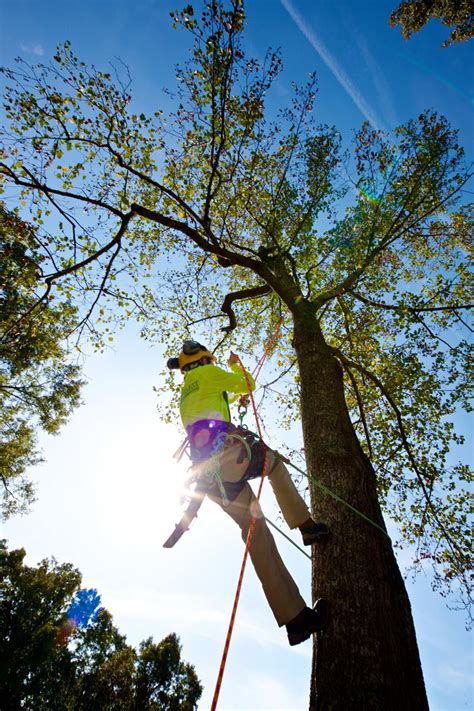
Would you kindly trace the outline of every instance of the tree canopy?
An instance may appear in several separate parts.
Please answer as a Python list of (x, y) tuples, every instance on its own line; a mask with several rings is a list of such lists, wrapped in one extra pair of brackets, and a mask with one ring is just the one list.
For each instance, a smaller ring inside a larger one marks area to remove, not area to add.
[(88, 331), (98, 345), (109, 337), (116, 319), (141, 318), (144, 336), (166, 344), (167, 353), (175, 355), (180, 337), (206, 328), (206, 343), (223, 335), (246, 354), (271, 333), (281, 314), (287, 319), (273, 353), (278, 382), (263, 389), (279, 403), (288, 424), (298, 418), (299, 375), (295, 367), (292, 335), (294, 319), (314, 318), (328, 348), (343, 368), (346, 399), (356, 432), (377, 473), (379, 495), (384, 510), (399, 524), (402, 540), (416, 544), (415, 568), (432, 561), (436, 586), (453, 590), (466, 606), (469, 598), (468, 466), (449, 462), (449, 450), (463, 442), (451, 419), (457, 409), (469, 409), (466, 374), (469, 350), (467, 254), (473, 214), (464, 189), (472, 174), (455, 131), (443, 117), (429, 110), (386, 135), (364, 123), (346, 149), (336, 127), (315, 124), (316, 77), (295, 90), (291, 104), (276, 114), (266, 113), (267, 96), (282, 67), (279, 53), (270, 51), (262, 62), (245, 56), (241, 41), (244, 22), (243, 3), (233, 0), (228, 7), (212, 1), (197, 20), (191, 6), (173, 15), (174, 23), (188, 31), (193, 41), (189, 61), (177, 70), (176, 88), (170, 90), (177, 111), (166, 117), (161, 109), (148, 116), (133, 106), (129, 73), (117, 66), (115, 75), (84, 64), (65, 43), (50, 63), (31, 66), (20, 59), (17, 68), (4, 70), (10, 82), (5, 105), (8, 122), (2, 131), (2, 180), (28, 208), (42, 262), (44, 294), (80, 305), (79, 331)]
[(474, 10), (471, 0), (404, 0), (390, 16), (390, 26), (400, 25), (404, 39), (410, 39), (413, 33), (417, 32), (431, 19), (440, 19), (443, 25), (454, 28), (449, 37), (442, 45), (446, 47), (453, 43), (466, 41), (474, 37)]
[(102, 710), (108, 709), (176, 711), (193, 711), (203, 691), (193, 666), (181, 660), (181, 647), (177, 635), (171, 634), (156, 644), (151, 637), (141, 643), (138, 650), (129, 645), (114, 625), (111, 614), (100, 605), (100, 597), (96, 591), (81, 588), (81, 574), (71, 564), (59, 564), (54, 560), (44, 560), (36, 568), (24, 564), (25, 550), (8, 551), (3, 541), (1, 550), (0, 577), (2, 592), (0, 599), (0, 690), (6, 711), (21, 709)]
[(43, 259), (37, 238), (30, 226), (0, 203), (0, 474), (3, 487), (3, 500), (2, 511), (5, 516), (24, 510), (34, 497), (33, 486), (26, 476), (25, 469), (41, 460), (36, 441), (37, 428), (54, 435), (68, 418), (71, 412), (80, 402), (81, 379), (79, 366), (71, 362), (66, 336), (76, 327), (76, 308), (68, 300), (56, 304), (48, 297), (40, 298), (43, 273), (41, 265)]

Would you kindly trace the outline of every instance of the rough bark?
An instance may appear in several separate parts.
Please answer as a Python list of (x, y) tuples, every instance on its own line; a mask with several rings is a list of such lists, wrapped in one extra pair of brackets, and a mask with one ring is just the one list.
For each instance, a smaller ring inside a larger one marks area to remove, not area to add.
[[(315, 519), (329, 524), (333, 535), (324, 547), (313, 547), (313, 596), (328, 598), (331, 618), (328, 627), (315, 638), (309, 711), (322, 711), (362, 709), (366, 711), (423, 711), (428, 705), (409, 599), (389, 540), (382, 532), (311, 484), (312, 506)], [(384, 524), (377, 496), (376, 479), (372, 465), (362, 450), (350, 420), (344, 397), (342, 369), (326, 345), (313, 312), (303, 304), (295, 317), (295, 347), (299, 364), (304, 445), (308, 473), (384, 528)]]

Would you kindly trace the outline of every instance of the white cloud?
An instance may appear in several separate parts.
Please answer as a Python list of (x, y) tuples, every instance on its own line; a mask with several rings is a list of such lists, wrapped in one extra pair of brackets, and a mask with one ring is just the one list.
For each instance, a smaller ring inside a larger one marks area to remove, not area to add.
[(21, 44), (20, 47), (21, 51), (28, 54), (33, 54), (37, 56), (43, 56), (44, 52), (44, 50), (41, 44), (35, 43), (37, 44)]
[(379, 129), (383, 128), (375, 113), (367, 103), (362, 94), (329, 51), (321, 40), (316, 34), (312, 28), (296, 9), (290, 0), (280, 0), (283, 5), (299, 29), (319, 55), (345, 91), (353, 101), (364, 116), (374, 128)]
[[(220, 604), (210, 605), (206, 596), (191, 592), (179, 591), (166, 592), (155, 590), (131, 588), (126, 593), (110, 590), (103, 597), (103, 604), (114, 613), (114, 617), (130, 620), (139, 620), (149, 623), (166, 622), (177, 619), (183, 628), (199, 630), (200, 636), (213, 639), (220, 642), (224, 639), (229, 620), (229, 608), (227, 599)], [(238, 611), (238, 623), (234, 630), (235, 637), (241, 640), (249, 640), (260, 647), (268, 649), (277, 647), (287, 651), (288, 645), (285, 632), (274, 625), (268, 626), (267, 619), (259, 616), (258, 611), (252, 608), (252, 617), (243, 610)], [(297, 646), (292, 650), (293, 654), (311, 659), (311, 644)]]

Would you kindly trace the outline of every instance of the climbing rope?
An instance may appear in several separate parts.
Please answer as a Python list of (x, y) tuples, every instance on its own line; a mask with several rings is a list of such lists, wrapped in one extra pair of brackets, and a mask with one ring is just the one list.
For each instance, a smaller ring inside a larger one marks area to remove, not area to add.
[[(210, 711), (215, 711), (217, 704), (224, 673), (235, 621), (245, 570), (258, 512), (255, 506), (250, 523), (247, 536), (244, 554), (241, 566), (229, 624), (222, 657), (213, 698)], [(263, 442), (262, 432), (260, 423), (250, 381), (249, 376), (240, 358), (238, 356), (238, 363), (241, 368), (246, 380), (247, 385), (248, 395), (252, 404), (258, 435), (261, 442)], [(280, 318), (273, 335), (266, 347), (264, 352), (255, 369), (253, 374), (254, 380), (258, 376), (265, 360), (274, 344), (279, 331), (283, 322), (283, 318)], [(264, 460), (257, 493), (256, 498), (258, 503), (260, 498), (268, 462), (268, 449), (265, 448)]]
[(295, 465), (287, 458), (276, 452), (274, 453), (283, 461), (308, 479), (325, 493), (330, 496), (370, 524), (376, 528), (382, 533), (391, 541), (390, 536), (384, 528), (363, 513), (322, 483)]
[(299, 546), (282, 530), (277, 526), (269, 519), (266, 517), (264, 517), (266, 522), (271, 526), (277, 531), (288, 541), (304, 555), (310, 560), (312, 559), (310, 555)]

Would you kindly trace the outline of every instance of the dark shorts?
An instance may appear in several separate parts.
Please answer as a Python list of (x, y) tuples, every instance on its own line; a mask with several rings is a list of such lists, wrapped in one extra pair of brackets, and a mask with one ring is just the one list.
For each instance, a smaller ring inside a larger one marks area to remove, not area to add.
[(225, 421), (217, 420), (200, 420), (187, 427), (187, 433), (190, 445), (191, 455), (191, 459), (194, 464), (202, 462), (214, 455), (219, 453), (224, 446), (230, 423)]
[[(218, 455), (223, 449), (228, 435), (236, 435), (244, 440), (249, 448), (251, 453), (250, 463), (241, 480), (237, 482), (223, 482), (223, 486), (229, 501), (234, 501), (247, 481), (261, 476), (266, 454), (269, 448), (257, 435), (244, 428), (225, 421), (215, 420), (200, 420), (187, 428), (193, 465), (200, 463), (213, 456)], [(219, 496), (219, 489), (216, 483), (210, 486), (209, 493), (215, 496)], [(247, 448), (242, 444), (242, 456), (247, 456)]]

